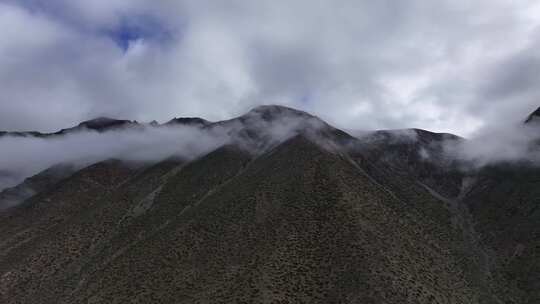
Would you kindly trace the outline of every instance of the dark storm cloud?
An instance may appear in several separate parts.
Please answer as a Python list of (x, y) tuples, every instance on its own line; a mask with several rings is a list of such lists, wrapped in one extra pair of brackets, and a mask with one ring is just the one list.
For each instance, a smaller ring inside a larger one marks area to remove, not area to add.
[(413, 127), (471, 135), (485, 126), (503, 121), (517, 122), (538, 106), (538, 42), (540, 7), (536, 1), (452, 1), (448, 0), (426, 1), (306, 1), (187, 1), (102, 0), (90, 1), (54, 0), (8, 1), (0, 2), (0, 129), (52, 131), (97, 116), (109, 116), (146, 121), (157, 119), (163, 121), (175, 116), (200, 116), (213, 120), (228, 118), (259, 104), (277, 103), (301, 108), (318, 115), (339, 127), (351, 129), (398, 128)]

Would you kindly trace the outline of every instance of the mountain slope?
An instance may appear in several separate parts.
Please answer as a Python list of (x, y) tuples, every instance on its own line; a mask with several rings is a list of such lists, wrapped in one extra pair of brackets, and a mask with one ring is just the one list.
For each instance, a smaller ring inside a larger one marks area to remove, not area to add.
[(495, 165), (482, 169), (475, 177), (476, 181), (464, 196), (463, 203), (469, 210), (475, 222), (475, 228), (481, 237), (481, 242), (490, 254), (490, 262), (493, 274), (503, 279), (507, 282), (498, 292), (503, 297), (511, 295), (520, 300), (515, 303), (536, 303), (540, 302), (540, 235), (540, 169), (519, 165), (506, 164), (504, 165)]
[(360, 137), (360, 142), (355, 148), (355, 154), (363, 155), (373, 166), (388, 167), (393, 171), (404, 176), (404, 178), (417, 180), (427, 185), (446, 197), (454, 198), (459, 195), (463, 173), (459, 169), (459, 162), (445, 154), (445, 145), (456, 145), (464, 140), (460, 137), (445, 133), (435, 133), (418, 129), (406, 129), (404, 130), (389, 130), (372, 132)]
[[(125, 218), (135, 206), (129, 194), (120, 189), (102, 201), (123, 200), (96, 206), (82, 217), (77, 216), (63, 226), (62, 230), (74, 232), (87, 225), (92, 237), (80, 231), (75, 237), (90, 247), (75, 244), (73, 256), (60, 250), (69, 243), (56, 233), (22, 264), (35, 270), (44, 267), (39, 273), (39, 285), (34, 281), (22, 281), (7, 292), (9, 301), (18, 299), (28, 303), (53, 303), (60, 298), (67, 302), (87, 301), (97, 303), (183, 299), (183, 303), (206, 301), (221, 303), (248, 301), (260, 302), (272, 299), (314, 303), (351, 302), (427, 303), (431, 300), (461, 302), (481, 298), (485, 292), (482, 287), (462, 281), (473, 270), (460, 263), (459, 234), (447, 225), (442, 228), (425, 214), (421, 215), (380, 186), (349, 160), (325, 150), (302, 136), (298, 136), (251, 161), (248, 155), (234, 148), (220, 149), (184, 167), (176, 174), (168, 178), (149, 209), (129, 224)], [(34, 262), (37, 257), (47, 258), (47, 264), (40, 266)], [(105, 237), (96, 238), (94, 230), (101, 230)], [(14, 277), (17, 270), (10, 269), (10, 275)]]
[(3, 189), (0, 193), (0, 210), (14, 206), (38, 193), (45, 191), (56, 185), (57, 183), (73, 174), (77, 170), (76, 166), (69, 164), (59, 164), (45, 170), (33, 176), (26, 179), (21, 183), (12, 188)]

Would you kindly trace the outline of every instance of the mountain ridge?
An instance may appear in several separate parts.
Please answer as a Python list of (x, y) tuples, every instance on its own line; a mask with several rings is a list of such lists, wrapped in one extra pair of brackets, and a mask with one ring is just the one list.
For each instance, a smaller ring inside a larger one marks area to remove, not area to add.
[[(262, 119), (267, 120), (276, 120), (285, 114), (292, 116), (307, 118), (321, 119), (304, 111), (280, 105), (262, 105), (253, 108), (243, 115), (229, 119), (213, 122), (204, 119), (199, 117), (175, 117), (164, 123), (160, 124), (154, 120), (149, 123), (140, 123), (135, 120), (117, 119), (103, 116), (84, 121), (75, 126), (62, 129), (55, 132), (45, 133), (37, 131), (0, 131), (0, 137), (4, 136), (31, 137), (44, 137), (67, 134), (74, 131), (85, 129), (102, 132), (128, 127), (146, 126), (155, 127), (177, 125), (195, 126), (203, 128), (209, 128), (238, 121), (243, 121), (254, 114), (260, 114)], [(442, 132), (433, 132), (416, 128), (407, 128), (403, 129), (390, 129), (363, 131), (359, 132), (355, 131), (350, 131), (350, 133), (359, 133), (358, 136), (361, 137), (366, 134), (377, 132), (391, 134), (410, 130), (419, 133), (427, 132), (433, 134), (438, 134), (444, 137), (461, 137), (452, 133)], [(529, 123), (540, 116), (540, 107), (529, 114), (523, 123)]]
[[(55, 132), (45, 133), (37, 131), (0, 131), (0, 137), (5, 136), (28, 137), (45, 137), (61, 135), (65, 135), (76, 131), (87, 130), (103, 132), (125, 128), (146, 126), (153, 127), (171, 126), (178, 125), (195, 126), (203, 128), (209, 128), (246, 121), (249, 117), (258, 116), (266, 121), (273, 121), (278, 120), (284, 116), (292, 118), (317, 119), (321, 119), (306, 112), (285, 106), (275, 105), (263, 105), (253, 108), (243, 115), (229, 119), (213, 122), (204, 119), (199, 117), (176, 117), (162, 124), (157, 123), (155, 120), (149, 123), (140, 123), (134, 120), (118, 119), (107, 117), (98, 117), (84, 121), (75, 126), (62, 129)], [(379, 130), (382, 132), (386, 131), (389, 132), (405, 130), (412, 130), (427, 131), (419, 129), (398, 129), (396, 130)], [(375, 131), (364, 131), (369, 133)], [(439, 133), (442, 134), (450, 134), (448, 133)]]
[(525, 121), (525, 123), (530, 123), (539, 119), (540, 119), (540, 107), (537, 109), (529, 115)]

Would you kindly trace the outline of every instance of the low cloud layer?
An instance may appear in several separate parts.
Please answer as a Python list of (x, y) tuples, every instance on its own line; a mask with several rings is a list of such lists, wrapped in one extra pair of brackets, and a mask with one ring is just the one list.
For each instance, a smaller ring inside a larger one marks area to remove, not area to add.
[[(525, 117), (519, 123), (506, 122), (492, 123), (483, 127), (467, 138), (458, 137), (454, 135), (445, 133), (441, 134), (433, 134), (420, 130), (410, 129), (375, 131), (350, 131), (349, 133), (361, 140), (362, 144), (367, 146), (374, 145), (384, 149), (386, 154), (392, 154), (394, 145), (409, 145), (418, 148), (418, 153), (421, 159), (443, 165), (442, 161), (453, 166), (459, 163), (463, 170), (468, 171), (502, 163), (509, 164), (519, 164), (536, 167), (540, 165), (540, 108), (530, 122), (524, 123)], [(407, 162), (406, 158), (402, 155), (403, 159), (397, 161)]]
[[(174, 156), (187, 160), (191, 160), (226, 144), (234, 144), (254, 154), (260, 153), (267, 150), (299, 133), (307, 136), (329, 150), (340, 149), (354, 142), (343, 142), (339, 144), (332, 139), (335, 133), (329, 125), (317, 118), (306, 113), (281, 107), (267, 106), (257, 108), (242, 116), (231, 120), (201, 126), (176, 124), (156, 126), (147, 124), (131, 124), (126, 128), (110, 130), (102, 133), (82, 128), (76, 128), (60, 136), (41, 137), (5, 136), (0, 137), (0, 191), (21, 183), (24, 179), (60, 164), (72, 165), (78, 168), (109, 159), (119, 159), (127, 162), (142, 163), (153, 163)], [(521, 163), (540, 165), (540, 124), (537, 117), (528, 123), (492, 125), (484, 128), (469, 139), (462, 139), (449, 134), (433, 137), (424, 131), (411, 129), (376, 132), (349, 132), (361, 140), (353, 145), (361, 144), (367, 146), (382, 144), (391, 153), (394, 149), (392, 145), (415, 145), (418, 141), (423, 143), (418, 152), (423, 160), (450, 163), (458, 159), (465, 170), (475, 169), (502, 162)], [(3, 206), (11, 206), (25, 199), (22, 190), (32, 193), (32, 189), (20, 188), (13, 197), (2, 198)]]
[[(0, 159), (0, 190), (17, 185), (26, 178), (59, 164), (72, 164), (79, 167), (110, 159), (119, 159), (127, 162), (144, 163), (153, 163), (174, 156), (188, 161), (205, 154), (223, 145), (233, 144), (253, 154), (261, 153), (301, 132), (317, 140), (317, 131), (327, 126), (324, 122), (306, 113), (279, 107), (260, 107), (238, 118), (206, 126), (175, 124), (156, 126), (145, 124), (132, 124), (128, 127), (101, 132), (85, 129), (73, 130), (61, 136), (42, 137), (0, 136), (0, 149), (2, 153)], [(324, 140), (319, 141), (324, 144)]]
[(476, 168), (499, 163), (521, 163), (536, 166), (540, 166), (540, 124), (536, 123), (522, 124), (512, 124), (494, 125), (490, 127), (486, 127), (469, 139), (457, 142), (455, 141), (446, 143), (445, 148), (446, 153), (458, 159), (463, 160), (468, 164)]
[(3, 154), (0, 158), (0, 167), (4, 172), (5, 179), (0, 181), (0, 189), (16, 185), (24, 179), (50, 167), (62, 163), (82, 166), (109, 159), (118, 159), (136, 162), (154, 162), (171, 156), (175, 156), (185, 159), (191, 159), (216, 148), (226, 143), (228, 139), (225, 133), (204, 131), (195, 127), (152, 127), (136, 128), (99, 133), (94, 131), (82, 131), (52, 138), (18, 137), (12, 137), (8, 136), (0, 138), (0, 150)]
[(234, 0), (225, 2), (180, 0), (175, 1), (119, 0), (5, 0), (0, 2), (0, 130), (28, 130), (51, 131), (99, 116), (148, 121), (155, 119), (165, 121), (174, 116), (198, 116), (213, 120), (226, 119), (242, 113), (256, 105), (273, 103), (292, 106), (314, 113), (332, 124), (345, 129), (389, 129), (413, 127), (468, 136), (492, 121), (516, 121), (538, 106), (539, 86), (540, 5), (537, 1), (473, 0), (341, 1), (339, 5), (332, 1), (258, 1)]

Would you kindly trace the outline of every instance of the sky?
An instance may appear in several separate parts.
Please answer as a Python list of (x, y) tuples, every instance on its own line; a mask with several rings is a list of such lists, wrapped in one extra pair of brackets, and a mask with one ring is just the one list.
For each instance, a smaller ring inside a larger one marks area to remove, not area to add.
[(357, 130), (406, 128), (411, 127), (470, 136), (490, 126), (518, 122), (540, 105), (540, 2), (533, 0), (380, 0), (329, 1), (313, 0), (204, 1), (126, 0), (0, 0), (0, 130), (21, 130), (54, 131), (100, 116), (143, 121), (157, 120), (161, 122), (180, 116), (197, 116), (212, 120), (226, 119), (239, 115), (260, 104), (279, 104), (305, 110), (340, 128)]

